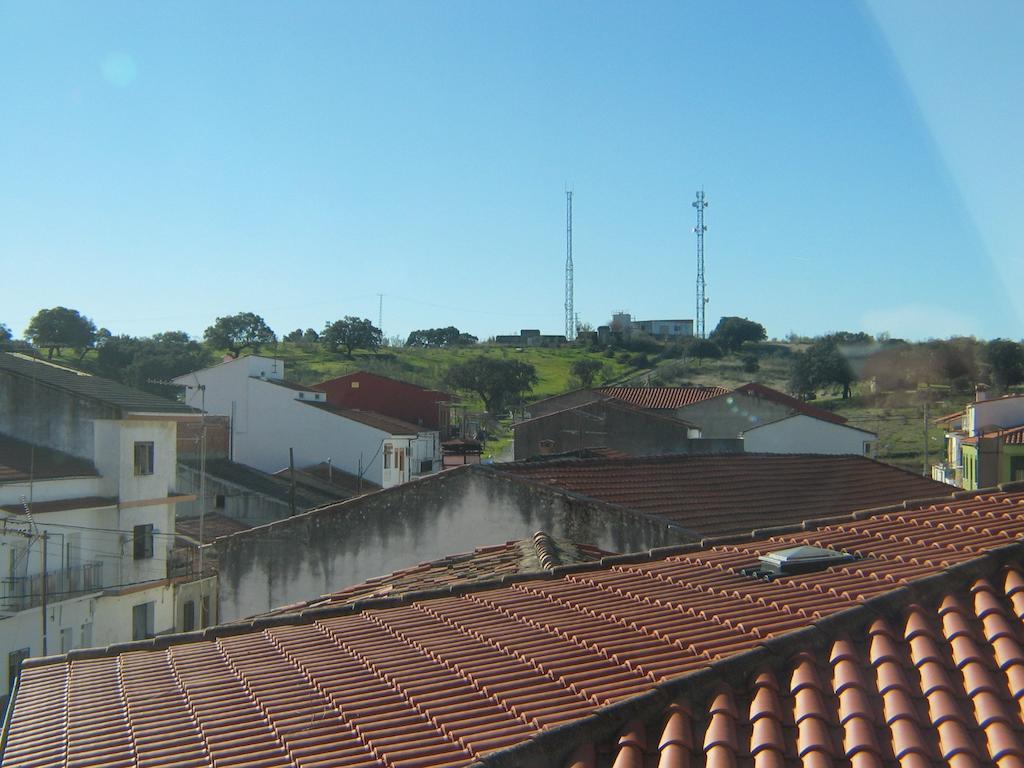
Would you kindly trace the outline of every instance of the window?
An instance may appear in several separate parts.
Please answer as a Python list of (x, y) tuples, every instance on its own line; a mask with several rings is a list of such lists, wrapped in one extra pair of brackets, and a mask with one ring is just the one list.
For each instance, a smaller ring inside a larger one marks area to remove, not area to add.
[(187, 632), (195, 630), (196, 609), (194, 600), (189, 600), (184, 602), (183, 607), (183, 630)]
[(8, 691), (12, 689), (18, 677), (21, 662), (30, 656), (30, 648), (22, 648), (9, 653), (8, 656)]
[(392, 465), (393, 455), (393, 446), (390, 444), (384, 444), (384, 464), (383, 468), (386, 470), (391, 469)]
[(226, 494), (215, 494), (215, 508), (219, 510), (225, 509), (226, 505)]
[(132, 610), (132, 637), (133, 641), (145, 640), (155, 636), (154, 625), (154, 618), (155, 606), (154, 602), (148, 602), (134, 606)]
[(404, 472), (405, 464), (405, 449), (398, 449), (396, 453), (396, 457), (397, 461), (396, 467), (400, 472)]
[(133, 532), (133, 559), (138, 560), (152, 558), (154, 550), (153, 537), (153, 524), (141, 524), (134, 526)]
[(135, 475), (139, 476), (146, 475), (152, 475), (154, 471), (154, 442), (135, 442), (134, 447), (134, 465)]

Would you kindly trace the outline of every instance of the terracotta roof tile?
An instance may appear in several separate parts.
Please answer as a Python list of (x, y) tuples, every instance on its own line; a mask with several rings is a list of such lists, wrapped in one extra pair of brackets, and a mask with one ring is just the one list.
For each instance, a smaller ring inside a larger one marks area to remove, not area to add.
[[(1024, 519), (1024, 492), (983, 492), (955, 500), (837, 520), (794, 533), (705, 547), (678, 547), (668, 554), (525, 577), (514, 583), (469, 585), (406, 599), (331, 606), (253, 624), (28, 662), (18, 683), (5, 732), (3, 766), (73, 764), (77, 766), (139, 765), (384, 766), (524, 765), (715, 766), (873, 768), (996, 765), (1006, 768), (1024, 762), (1024, 635), (1018, 615), (1024, 607), (1024, 544), (1004, 536), (1001, 528)], [(763, 553), (818, 542), (856, 549), (863, 558), (818, 572), (761, 581), (738, 573)]]
[(948, 485), (860, 456), (833, 456), (766, 454), (721, 454), (585, 460), (573, 459), (494, 465), (494, 471), (667, 519), (699, 535), (712, 536), (749, 531), (756, 528), (790, 524), (923, 497), (949, 494)]
[(595, 390), (600, 394), (611, 397), (636, 407), (655, 410), (675, 409), (707, 399), (729, 393), (727, 389), (720, 387), (606, 387)]

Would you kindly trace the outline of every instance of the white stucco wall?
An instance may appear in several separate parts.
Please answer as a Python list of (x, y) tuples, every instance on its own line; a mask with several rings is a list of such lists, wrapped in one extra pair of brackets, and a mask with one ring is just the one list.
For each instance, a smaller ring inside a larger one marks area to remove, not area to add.
[(978, 430), (990, 426), (1012, 427), (1024, 424), (1024, 397), (1009, 397), (973, 403), (967, 406), (964, 428), (970, 435), (976, 435)]
[(818, 454), (842, 454), (865, 455), (865, 443), (876, 439), (874, 435), (847, 426), (818, 419), (803, 414), (799, 414), (748, 430), (743, 435), (745, 451), (757, 453)]
[[(132, 640), (132, 622), (134, 606), (149, 602), (154, 602), (154, 629), (157, 635), (174, 630), (175, 603), (174, 588), (166, 583), (126, 594), (112, 595), (97, 594), (81, 596), (51, 604), (47, 608), (47, 654), (55, 654), (78, 648), (104, 646)], [(9, 654), (23, 648), (29, 648), (32, 656), (42, 655), (42, 608), (36, 607), (0, 620), (0, 699), (9, 694), (7, 668)], [(61, 630), (70, 630), (70, 642), (63, 648)]]

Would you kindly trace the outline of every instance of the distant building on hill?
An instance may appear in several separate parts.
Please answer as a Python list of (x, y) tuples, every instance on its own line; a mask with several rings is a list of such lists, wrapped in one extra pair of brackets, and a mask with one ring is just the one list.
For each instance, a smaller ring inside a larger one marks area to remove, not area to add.
[(692, 337), (694, 333), (694, 320), (687, 319), (634, 320), (630, 314), (625, 312), (616, 312), (613, 316), (609, 327), (610, 331), (628, 335), (634, 332), (641, 332), (662, 340), (668, 340), (686, 337)]
[(494, 338), (495, 343), (501, 345), (525, 347), (552, 347), (567, 344), (566, 336), (562, 335), (545, 335), (536, 329), (522, 329), (518, 335), (499, 335)]

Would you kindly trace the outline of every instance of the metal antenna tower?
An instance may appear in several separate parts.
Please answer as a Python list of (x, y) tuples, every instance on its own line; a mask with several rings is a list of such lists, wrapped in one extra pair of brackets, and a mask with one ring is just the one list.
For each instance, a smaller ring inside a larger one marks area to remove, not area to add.
[(697, 237), (697, 268), (696, 291), (696, 338), (705, 338), (706, 334), (705, 319), (705, 307), (708, 301), (706, 294), (704, 254), (704, 234), (707, 230), (704, 221), (704, 209), (709, 205), (706, 201), (703, 189), (696, 193), (696, 199), (692, 204), (697, 212), (697, 223), (694, 229)]
[(378, 324), (377, 328), (382, 331), (382, 316), (383, 294), (378, 292), (379, 303), (378, 316)]
[(567, 252), (565, 270), (565, 301), (564, 305), (565, 317), (565, 335), (568, 342), (575, 339), (574, 286), (572, 244), (572, 209), (573, 191), (566, 189), (567, 238), (566, 242)]

